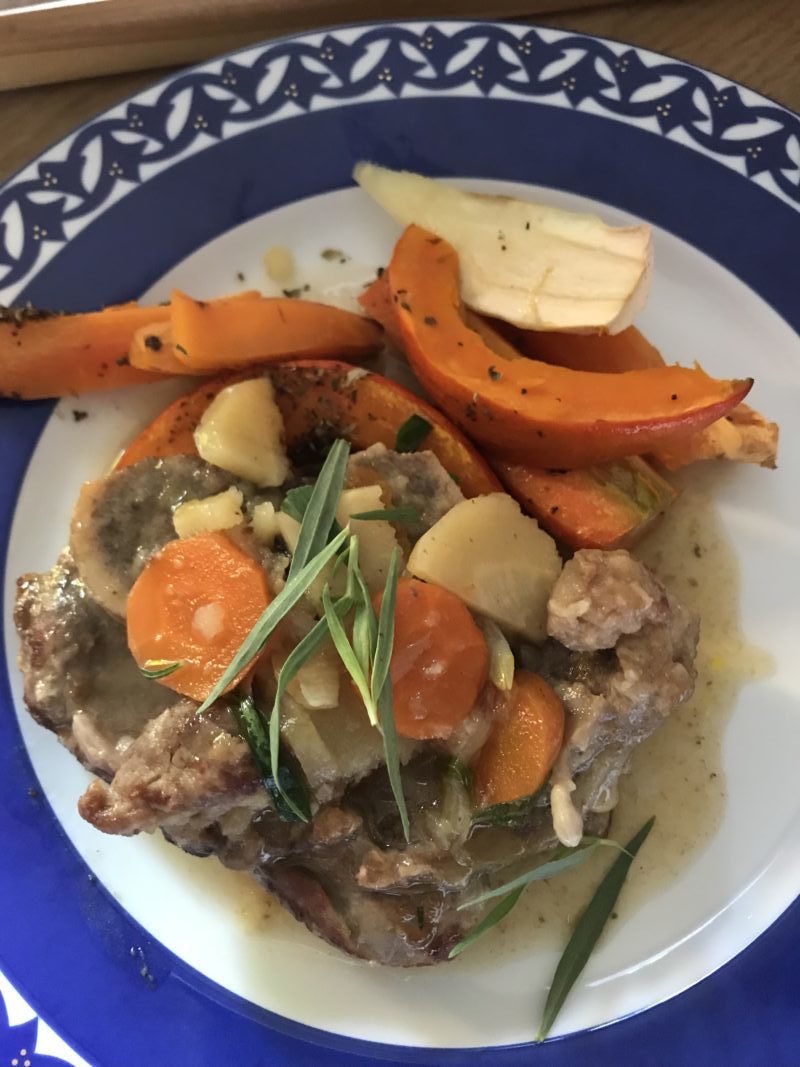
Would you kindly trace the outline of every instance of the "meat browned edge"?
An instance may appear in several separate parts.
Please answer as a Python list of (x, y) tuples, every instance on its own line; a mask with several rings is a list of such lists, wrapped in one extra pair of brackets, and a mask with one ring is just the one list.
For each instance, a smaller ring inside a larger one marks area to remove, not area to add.
[[(26, 704), (36, 721), (53, 732), (96, 777), (78, 802), (81, 815), (104, 833), (128, 835), (159, 830), (172, 842), (195, 855), (215, 856), (228, 867), (249, 871), (310, 929), (345, 953), (390, 965), (420, 965), (446, 959), (451, 948), (485, 915), (488, 905), (458, 911), (458, 904), (534, 865), (555, 843), (554, 820), (562, 837), (606, 832), (618, 782), (635, 746), (692, 692), (698, 621), (627, 552), (580, 551), (566, 565), (550, 599), (549, 639), (543, 646), (517, 649), (521, 661), (550, 679), (568, 709), (567, 739), (553, 776), (551, 796), (543, 796), (519, 828), (473, 825), (464, 788), (445, 771), (452, 752), (485, 734), (485, 709), (478, 705), (463, 735), (448, 748), (431, 743), (404, 746), (402, 775), (411, 821), (411, 844), (405, 843), (375, 734), (347, 707), (313, 713), (288, 700), (284, 739), (308, 777), (315, 817), (307, 825), (279, 820), (228, 710), (221, 703), (199, 717), (194, 704), (140, 674), (129, 654), (117, 598), (109, 600), (109, 589), (125, 589), (149, 555), (174, 535), (166, 518), (181, 500), (225, 488), (233, 479), (191, 456), (139, 463), (92, 486), (91, 521), (48, 573), (21, 576), (15, 613)], [(397, 505), (414, 504), (430, 525), (461, 496), (431, 453), (400, 456), (379, 446), (350, 460), (357, 478), (370, 463)], [(100, 580), (96, 563), (79, 559), (87, 543), (104, 550)], [(286, 563), (273, 555), (264, 561), (271, 576)], [(135, 519), (143, 535), (131, 541), (130, 525)], [(247, 507), (256, 501), (251, 487), (243, 487)]]

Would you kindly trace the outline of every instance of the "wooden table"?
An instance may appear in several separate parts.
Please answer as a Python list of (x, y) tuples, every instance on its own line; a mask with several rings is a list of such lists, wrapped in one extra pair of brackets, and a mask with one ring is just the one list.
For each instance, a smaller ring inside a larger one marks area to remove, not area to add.
[[(677, 56), (736, 79), (800, 112), (800, 20), (797, 0), (636, 0), (626, 3), (535, 17), (535, 22), (613, 37)], [(151, 70), (0, 93), (0, 181), (82, 121), (154, 81), (163, 71)]]

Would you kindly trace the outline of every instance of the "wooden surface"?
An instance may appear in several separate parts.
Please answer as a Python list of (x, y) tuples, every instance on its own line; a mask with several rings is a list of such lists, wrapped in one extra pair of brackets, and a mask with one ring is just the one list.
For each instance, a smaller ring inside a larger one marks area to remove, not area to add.
[(0, 0), (0, 15), (7, 6), (6, 15), (0, 22), (0, 90), (192, 62), (256, 41), (304, 29), (381, 17), (483, 16), (490, 11), (494, 17), (527, 16), (569, 8), (583, 8), (603, 4), (604, 0), (390, 0), (370, 9), (362, 0), (105, 0), (101, 3), (80, 0), (47, 10), (36, 9), (37, 0), (20, 12), (14, 10), (19, 0)]
[[(678, 56), (743, 82), (800, 112), (800, 0), (638, 0), (634, 2), (536, 17), (537, 22), (611, 37)], [(148, 71), (0, 92), (0, 181), (84, 120), (152, 82), (161, 72)], [(225, 39), (219, 36), (214, 51), (225, 50)], [(492, 4), (484, 0), (484, 10), (494, 9)], [(37, 62), (47, 62), (46, 53)]]

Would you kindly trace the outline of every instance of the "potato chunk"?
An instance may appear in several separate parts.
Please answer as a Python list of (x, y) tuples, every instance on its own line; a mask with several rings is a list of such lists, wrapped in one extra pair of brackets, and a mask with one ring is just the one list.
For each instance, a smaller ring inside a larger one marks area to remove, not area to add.
[(371, 593), (377, 593), (385, 588), (389, 565), (393, 549), (399, 545), (393, 525), (389, 521), (352, 519), (352, 515), (385, 509), (380, 485), (368, 485), (344, 490), (337, 505), (336, 518), (340, 525), (345, 526), (349, 524), (351, 533), (359, 538), (359, 562), (367, 585)]
[(208, 462), (248, 480), (261, 487), (279, 487), (287, 478), (290, 468), (284, 442), (284, 428), (282, 416), (275, 402), (273, 385), (266, 376), (234, 384), (222, 390), (207, 407), (194, 434), (195, 444), (201, 457)]
[(523, 515), (518, 504), (507, 494), (495, 493), (466, 500), (454, 507), (417, 541), (408, 562), (408, 570), (417, 577), (444, 587), (457, 595), (474, 611), (493, 619), (498, 625), (531, 641), (540, 641), (546, 638), (547, 600), (563, 566), (553, 539), (539, 528), (535, 520)]
[(185, 538), (219, 530), (226, 530), (242, 524), (244, 520), (242, 509), (243, 497), (242, 493), (237, 487), (231, 487), (222, 492), (202, 499), (189, 500), (179, 505), (173, 513), (173, 524), (178, 537)]

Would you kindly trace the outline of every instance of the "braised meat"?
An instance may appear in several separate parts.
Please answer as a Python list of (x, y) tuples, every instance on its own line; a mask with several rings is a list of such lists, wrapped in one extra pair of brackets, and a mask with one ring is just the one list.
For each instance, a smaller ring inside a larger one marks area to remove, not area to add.
[[(308, 785), (313, 817), (307, 824), (280, 819), (225, 702), (198, 717), (196, 705), (141, 674), (128, 652), (122, 616), (126, 591), (149, 556), (173, 536), (171, 510), (186, 498), (219, 492), (234, 480), (191, 456), (168, 460), (146, 461), (91, 485), (79, 502), (71, 547), (50, 572), (20, 578), (15, 618), (21, 641), (20, 661), (29, 711), (97, 775), (78, 804), (82, 816), (105, 833), (128, 835), (160, 829), (172, 842), (197, 855), (215, 855), (229, 867), (248, 870), (297, 917), (334, 946), (359, 957), (401, 967), (437, 962), (485, 915), (487, 905), (458, 911), (458, 905), (530, 867), (560, 841), (575, 844), (582, 832), (605, 833), (618, 781), (634, 749), (691, 691), (698, 622), (627, 552), (579, 552), (566, 566), (549, 599), (549, 639), (542, 645), (516, 648), (517, 661), (548, 678), (567, 709), (567, 737), (550, 784), (512, 827), (474, 820), (468, 789), (451, 767), (454, 754), (469, 763), (484, 743), (492, 723), (486, 708), (478, 705), (447, 742), (401, 742), (402, 780), (411, 823), (410, 843), (405, 843), (379, 740), (352, 688), (342, 683), (337, 707), (307, 707), (291, 692), (283, 706), (282, 741)], [(377, 445), (349, 461), (354, 482), (365, 473), (388, 488), (394, 505), (416, 507), (421, 527), (406, 533), (411, 542), (462, 498), (458, 488), (431, 453), (399, 455)], [(271, 706), (278, 663), (265, 656), (252, 683), (261, 707)], [(263, 556), (271, 584), (282, 582), (277, 550)]]

